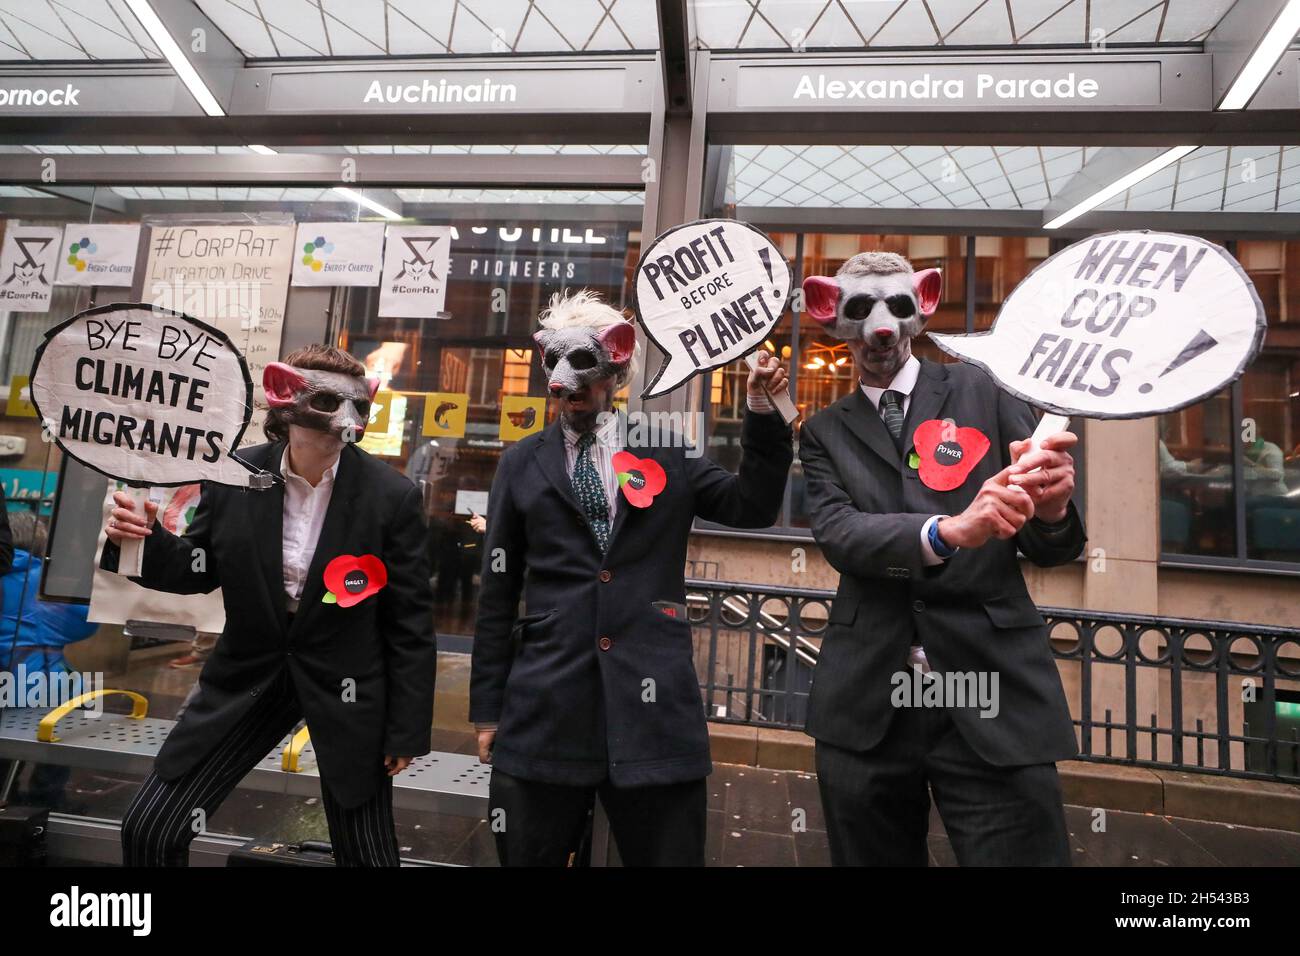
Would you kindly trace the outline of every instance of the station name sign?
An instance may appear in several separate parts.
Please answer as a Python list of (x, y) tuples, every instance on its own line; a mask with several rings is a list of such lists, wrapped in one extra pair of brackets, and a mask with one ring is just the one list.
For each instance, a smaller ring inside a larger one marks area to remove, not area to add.
[(116, 75), (97, 73), (75, 74), (16, 74), (0, 75), (0, 115), (173, 114), (191, 115), (202, 112), (173, 74)]
[(1154, 107), (1162, 105), (1161, 65), (1158, 61), (1038, 62), (1020, 63), (863, 63), (819, 66), (789, 65), (739, 65), (735, 107), (742, 109), (796, 109), (806, 107), (822, 109), (969, 110), (1046, 107)]

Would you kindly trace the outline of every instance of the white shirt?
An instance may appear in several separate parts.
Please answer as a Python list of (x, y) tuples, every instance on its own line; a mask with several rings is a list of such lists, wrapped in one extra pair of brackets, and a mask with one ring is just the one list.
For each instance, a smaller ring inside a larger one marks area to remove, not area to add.
[(336, 479), (339, 462), (337, 457), (314, 488), (305, 478), (291, 471), (287, 445), (281, 460), (281, 472), (285, 481), (282, 546), (283, 578), (288, 610), (294, 612), (302, 595)]
[[(905, 417), (909, 409), (911, 395), (919, 379), (920, 361), (912, 354), (894, 377), (887, 389), (903, 393), (902, 409)], [(931, 525), (948, 516), (944, 515), (933, 515), (921, 526), (920, 539), (923, 566), (934, 566), (944, 563), (945, 559), (934, 551), (929, 538)], [(922, 648), (914, 645), (909, 652), (908, 665), (920, 669), (927, 674), (930, 669)], [(886, 389), (862, 384), (861, 389), (875, 409), (879, 412), (881, 397)]]

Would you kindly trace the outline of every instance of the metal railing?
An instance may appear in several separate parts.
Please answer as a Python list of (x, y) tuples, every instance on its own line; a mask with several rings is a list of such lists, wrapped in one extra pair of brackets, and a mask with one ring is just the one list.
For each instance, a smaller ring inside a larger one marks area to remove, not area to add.
[[(1300, 630), (1241, 624), (1041, 607), (1074, 720), (1081, 759), (1300, 783)], [(687, 581), (688, 616), (695, 632), (695, 659), (708, 716), (715, 721), (802, 730), (813, 674), (834, 596), (833, 591), (760, 586), (694, 578)]]

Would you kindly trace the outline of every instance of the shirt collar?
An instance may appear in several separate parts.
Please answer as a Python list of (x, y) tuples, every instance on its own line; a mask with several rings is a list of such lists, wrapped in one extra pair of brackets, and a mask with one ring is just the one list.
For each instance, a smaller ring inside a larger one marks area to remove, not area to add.
[[(292, 471), (289, 462), (289, 448), (287, 443), (282, 454), (281, 467), (282, 476), (287, 480), (292, 479), (298, 480), (311, 487), (303, 477)], [(341, 453), (335, 459), (332, 465), (324, 471), (321, 480), (316, 487), (328, 483), (333, 483), (337, 476), (338, 469), (341, 459)]]
[[(915, 355), (911, 355), (905, 363), (898, 371), (887, 389), (899, 392), (905, 396), (909, 396), (914, 389), (919, 377), (920, 363)], [(869, 386), (864, 383), (859, 383), (863, 392), (875, 408), (879, 410), (880, 400), (885, 388)]]
[[(601, 444), (613, 448), (617, 443), (620, 430), (620, 416), (617, 412), (606, 418), (595, 430), (596, 440)], [(561, 418), (561, 428), (566, 444), (572, 446), (576, 445), (582, 435), (570, 426)]]

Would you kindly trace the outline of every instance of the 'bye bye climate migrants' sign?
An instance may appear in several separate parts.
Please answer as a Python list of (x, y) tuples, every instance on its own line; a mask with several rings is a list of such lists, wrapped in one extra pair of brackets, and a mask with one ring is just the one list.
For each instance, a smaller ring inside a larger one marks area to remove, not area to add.
[(990, 331), (970, 335), (930, 334), (943, 351), (984, 368), (1008, 391), (1038, 407), (1062, 415), (1104, 419), (1138, 418), (1175, 411), (1212, 395), (1238, 378), (1261, 351), (1267, 319), (1253, 284), (1236, 260), (1219, 246), (1196, 237), (1161, 232), (1127, 231), (1092, 236), (1063, 250), (1039, 265), (1008, 297)]
[(791, 287), (790, 270), (781, 252), (762, 231), (736, 220), (706, 219), (684, 224), (661, 234), (643, 253), (637, 271), (633, 303), (646, 334), (665, 354), (665, 360), (642, 396), (651, 397), (670, 391), (694, 375), (722, 367), (753, 352), (772, 331), (782, 315)]
[(31, 399), (49, 435), (67, 455), (108, 476), (135, 485), (181, 485), (203, 480), (248, 487), (254, 470), (231, 456), (246, 429), (252, 409), (252, 382), (245, 360), (223, 332), (189, 316), (144, 304), (115, 304), (85, 311), (50, 330), (37, 350), (30, 377)]

